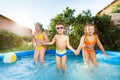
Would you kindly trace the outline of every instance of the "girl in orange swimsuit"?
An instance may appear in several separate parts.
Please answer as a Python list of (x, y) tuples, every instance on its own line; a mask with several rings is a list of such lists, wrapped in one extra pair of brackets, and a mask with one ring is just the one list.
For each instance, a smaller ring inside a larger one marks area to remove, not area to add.
[[(97, 41), (97, 39), (96, 35), (91, 35), (91, 39), (92, 37), (93, 39), (91, 42), (89, 39), (89, 35), (86, 35), (85, 39), (84, 40), (85, 45), (87, 46), (88, 44), (88, 46), (91, 45), (95, 45)], [(85, 47), (86, 48), (82, 48), (89, 53), (94, 52), (94, 49), (89, 49)]]
[(39, 56), (40, 57), (40, 61), (41, 63), (44, 62), (45, 46), (41, 43), (46, 42), (48, 42), (49, 41), (47, 36), (43, 28), (42, 27), (41, 23), (36, 23), (35, 26), (35, 30), (36, 30), (34, 34), (33, 40), (32, 40), (34, 48), (35, 48), (34, 57), (34, 62), (37, 63), (38, 61)]
[(84, 28), (84, 31), (85, 35), (83, 35), (80, 41), (80, 43), (76, 52), (76, 53), (80, 53), (78, 52), (82, 49), (83, 52), (82, 53), (85, 66), (86, 68), (88, 65), (90, 60), (94, 66), (97, 66), (98, 62), (97, 64), (95, 49), (94, 51), (94, 47), (97, 43), (98, 46), (102, 51), (105, 56), (108, 57), (108, 56), (105, 51), (102, 44), (101, 43), (97, 35), (96, 33), (95, 35), (95, 25), (91, 24), (87, 24)]

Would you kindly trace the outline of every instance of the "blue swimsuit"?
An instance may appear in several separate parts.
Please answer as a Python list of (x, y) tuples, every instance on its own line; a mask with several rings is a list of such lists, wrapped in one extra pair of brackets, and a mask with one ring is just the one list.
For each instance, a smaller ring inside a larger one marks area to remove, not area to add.
[(65, 55), (66, 55), (67, 50), (66, 52), (66, 50), (60, 51), (56, 50), (56, 56), (61, 57)]

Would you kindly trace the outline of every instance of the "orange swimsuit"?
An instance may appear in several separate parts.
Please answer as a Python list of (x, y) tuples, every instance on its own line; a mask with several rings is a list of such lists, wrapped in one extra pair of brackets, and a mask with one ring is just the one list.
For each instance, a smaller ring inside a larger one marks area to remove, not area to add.
[[(97, 41), (97, 37), (94, 35), (92, 35), (93, 39), (93, 41), (91, 43), (89, 39), (88, 40), (88, 35), (86, 35), (84, 41), (85, 45), (95, 45)], [(89, 53), (94, 52), (94, 49), (90, 49), (84, 48), (85, 51)]]

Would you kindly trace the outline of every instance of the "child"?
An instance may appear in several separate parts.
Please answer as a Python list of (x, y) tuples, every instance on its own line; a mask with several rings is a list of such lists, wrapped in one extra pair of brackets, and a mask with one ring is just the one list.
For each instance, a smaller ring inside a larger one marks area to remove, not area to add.
[(96, 33), (95, 35), (95, 25), (91, 24), (87, 24), (84, 28), (84, 33), (85, 33), (82, 37), (79, 45), (77, 51), (76, 49), (76, 53), (80, 53), (78, 52), (82, 49), (83, 52), (82, 53), (84, 61), (85, 67), (87, 67), (89, 63), (89, 59), (95, 67), (96, 66), (97, 66), (98, 63), (97, 63), (95, 50), (94, 49), (95, 44), (97, 43), (98, 46), (102, 51), (105, 56), (108, 57), (108, 56), (105, 51), (102, 44), (101, 43), (97, 35)]
[(56, 29), (58, 34), (55, 35), (51, 42), (47, 43), (43, 43), (46, 45), (51, 45), (55, 43), (56, 41), (56, 67), (58, 72), (60, 68), (61, 65), (62, 67), (63, 74), (65, 72), (66, 68), (66, 47), (73, 51), (74, 52), (76, 51), (70, 46), (69, 41), (69, 37), (66, 35), (64, 35), (65, 29), (65, 25), (62, 23), (57, 23), (56, 25)]
[(37, 23), (35, 24), (35, 28), (36, 32), (35, 30), (34, 36), (32, 42), (35, 49), (34, 56), (34, 62), (37, 63), (38, 62), (38, 58), (40, 55), (40, 62), (43, 63), (44, 61), (45, 47), (45, 46), (40, 43), (44, 42), (48, 42), (49, 41), (44, 29), (42, 28), (42, 24), (41, 23)]

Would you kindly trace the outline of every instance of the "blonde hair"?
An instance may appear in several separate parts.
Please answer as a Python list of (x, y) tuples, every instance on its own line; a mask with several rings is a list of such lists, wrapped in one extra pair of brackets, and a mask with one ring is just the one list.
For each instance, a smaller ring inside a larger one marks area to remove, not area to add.
[(87, 27), (94, 26), (95, 31), (94, 34), (97, 34), (97, 29), (95, 25), (91, 23), (87, 23), (84, 28), (84, 34), (87, 34)]

